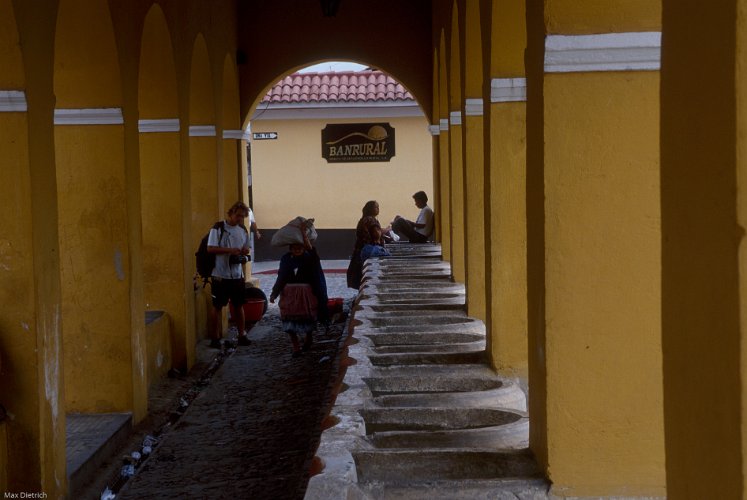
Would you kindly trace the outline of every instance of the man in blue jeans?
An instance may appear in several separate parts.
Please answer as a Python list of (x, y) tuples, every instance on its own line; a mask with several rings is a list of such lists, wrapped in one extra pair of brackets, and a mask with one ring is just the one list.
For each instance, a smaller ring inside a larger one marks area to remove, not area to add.
[(415, 201), (415, 205), (421, 210), (415, 222), (410, 221), (397, 215), (392, 223), (392, 230), (401, 236), (407, 237), (411, 243), (426, 243), (434, 231), (434, 211), (427, 205), (428, 197), (424, 191), (418, 191), (412, 196)]

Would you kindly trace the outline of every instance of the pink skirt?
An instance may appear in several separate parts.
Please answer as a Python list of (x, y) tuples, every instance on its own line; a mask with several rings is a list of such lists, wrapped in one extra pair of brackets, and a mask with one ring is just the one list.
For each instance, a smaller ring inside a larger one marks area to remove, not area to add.
[(301, 283), (299, 284), (288, 284), (284, 287), (280, 297), (279, 306), (282, 321), (315, 321), (317, 316), (317, 309), (318, 303), (310, 285)]

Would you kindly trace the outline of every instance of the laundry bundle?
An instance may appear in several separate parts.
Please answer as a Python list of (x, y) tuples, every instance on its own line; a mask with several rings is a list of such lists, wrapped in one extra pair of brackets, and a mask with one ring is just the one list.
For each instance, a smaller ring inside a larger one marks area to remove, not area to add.
[(301, 216), (297, 216), (277, 231), (273, 236), (271, 242), (272, 246), (280, 247), (295, 244), (304, 244), (303, 238), (300, 229), (305, 222), (306, 227), (306, 234), (310, 242), (317, 240), (317, 233), (314, 227), (314, 218), (307, 219)]

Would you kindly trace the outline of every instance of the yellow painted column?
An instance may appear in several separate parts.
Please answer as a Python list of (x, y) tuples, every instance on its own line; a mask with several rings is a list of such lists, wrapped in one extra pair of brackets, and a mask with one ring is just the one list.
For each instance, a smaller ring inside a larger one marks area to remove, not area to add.
[(490, 344), (490, 356), (494, 367), (504, 373), (514, 374), (523, 378), (527, 376), (527, 310), (526, 197), (526, 82), (524, 78), (496, 78), (491, 81), (491, 103), (487, 120), (490, 127), (486, 134), (489, 139), (489, 177), (490, 199), (489, 205), (490, 229), (486, 243), (490, 248), (491, 281), (489, 295), (491, 312), (489, 316)]
[(446, 60), (446, 45), (445, 38), (442, 31), (439, 44), (438, 57), (438, 115), (439, 119), (438, 123), (439, 129), (438, 151), (440, 175), (439, 174), (441, 205), (441, 213), (436, 213), (436, 223), (440, 225), (441, 235), (442, 259), (448, 262), (452, 261), (452, 251), (451, 204), (450, 145), (448, 111), (449, 104), (448, 97), (448, 80)]
[(465, 231), (464, 180), (462, 138), (462, 111), (452, 111), (449, 116), (449, 155), (451, 195), (450, 200), (450, 205), (452, 270), (452, 274), (455, 280), (462, 283), (466, 283), (466, 264)]
[(218, 192), (224, 187), (218, 184), (218, 167), (216, 155), (216, 132), (214, 126), (194, 126), (189, 127), (190, 143), (191, 197), (192, 211), (192, 247), (196, 250), (202, 237), (207, 233), (214, 223), (222, 218), (224, 214), (218, 211)]
[[(442, 213), (442, 208), (441, 181), (440, 179), (441, 173), (439, 151), (439, 139), (440, 131), (438, 125), (428, 125), (429, 131), (432, 137), (431, 150), (433, 166), (433, 192), (432, 196), (434, 213)], [(442, 238), (441, 228), (439, 222), (434, 220), (434, 231), (432, 236), (433, 242), (440, 242)]]
[[(219, 192), (224, 188), (219, 182), (216, 130), (214, 126), (192, 125), (189, 129), (189, 146), (191, 217), (191, 243), (190, 247), (192, 257), (197, 249), (201, 240), (215, 222), (223, 218), (226, 213), (220, 213), (218, 208), (219, 200)], [(210, 288), (204, 288), (198, 283), (199, 290), (195, 296), (195, 327), (196, 339), (207, 336), (207, 308), (211, 307)], [(224, 308), (223, 323), (225, 329), (227, 316)], [(190, 268), (193, 275), (196, 271), (194, 262)], [(193, 345), (187, 349), (195, 349)]]
[(194, 364), (194, 343), (195, 339), (194, 324), (186, 296), (191, 293), (191, 286), (185, 290), (185, 279), (191, 280), (192, 274), (186, 275), (185, 269), (194, 267), (193, 259), (186, 262), (182, 251), (184, 235), (182, 224), (172, 224), (166, 232), (163, 227), (163, 220), (179, 221), (182, 216), (182, 191), (180, 155), (179, 119), (156, 119), (152, 120), (140, 120), (140, 151), (143, 234), (144, 287), (146, 310), (166, 310), (172, 321), (172, 358), (174, 366), (182, 369)]
[(0, 301), (6, 305), (0, 325), (0, 334), (3, 340), (0, 349), (0, 402), (11, 417), (3, 422), (1, 451), (7, 452), (7, 456), (0, 458), (0, 491), (44, 491), (55, 498), (66, 494), (65, 455), (65, 417), (59, 267), (59, 245), (57, 235), (57, 204), (52, 126), (51, 122), (52, 102), (51, 92), (27, 114), (26, 93), (20, 90), (0, 91), (0, 185)]
[(502, 373), (526, 378), (528, 374), (527, 305), (526, 180), (526, 103), (525, 52), (527, 44), (526, 29), (526, 13), (524, 0), (497, 0), (491, 2), (482, 12), (483, 43), (487, 68), (484, 72), (491, 77), (486, 83), (486, 97), (491, 103), (486, 107), (485, 128), (486, 182), (488, 189), (486, 201), (486, 262), (490, 283), (487, 291), (488, 301), (488, 351), (492, 366)]
[(65, 353), (65, 379), (67, 410), (73, 412), (92, 412), (134, 411), (136, 379), (145, 376), (144, 371), (132, 366), (130, 273), (127, 222), (127, 199), (121, 111), (117, 108), (100, 109), (55, 109), (55, 138), (59, 208), (63, 333)]
[(662, 295), (667, 481), (668, 498), (685, 499), (716, 498), (747, 498), (747, 332), (747, 279), (745, 237), (747, 222), (747, 131), (746, 113), (747, 57), (747, 2), (740, 0), (721, 1), (704, 10), (699, 3), (663, 1), (661, 91)]
[(225, 204), (222, 209), (225, 213), (231, 205), (239, 200), (243, 200), (241, 189), (242, 179), (246, 175), (243, 171), (239, 158), (241, 142), (243, 135), (243, 131), (239, 130), (223, 130), (223, 137), (223, 188)]
[[(661, 226), (659, 180), (659, 33), (644, 32), (659, 21), (660, 8), (652, 3), (619, 3), (604, 12), (591, 8), (592, 2), (553, 1), (531, 6), (529, 20), (528, 87), (537, 86), (528, 99), (539, 98), (528, 113), (528, 150), (543, 150), (529, 157), (527, 184), (532, 192), (528, 207), (530, 245), (542, 245), (532, 249), (528, 265), (532, 272), (528, 285), (530, 325), (530, 414), (533, 420), (529, 443), (553, 484), (552, 493), (563, 496), (665, 496), (661, 323)], [(535, 393), (533, 380), (539, 380)]]
[(441, 235), (442, 257), (444, 261), (452, 262), (452, 253), (451, 249), (452, 245), (451, 210), (450, 148), (449, 125), (448, 119), (442, 117), (439, 121), (439, 129), (438, 152), (439, 157), (441, 205), (441, 213), (436, 215), (437, 221), (440, 225), (441, 229)]
[(484, 191), (485, 187), (485, 161), (483, 141), (483, 98), (470, 98), (465, 101), (465, 111), (464, 124), (462, 128), (464, 177), (465, 240), (467, 299), (467, 314), (486, 321), (486, 288)]

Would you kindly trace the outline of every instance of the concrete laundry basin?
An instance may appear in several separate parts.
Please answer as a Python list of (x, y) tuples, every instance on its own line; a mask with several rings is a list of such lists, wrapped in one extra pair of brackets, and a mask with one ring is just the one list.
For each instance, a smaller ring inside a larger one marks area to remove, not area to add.
[(389, 354), (416, 353), (446, 353), (463, 352), (484, 351), (487, 343), (483, 340), (481, 341), (469, 342), (453, 344), (453, 343), (431, 345), (426, 343), (416, 344), (385, 345), (378, 347), (373, 347), (372, 351), (374, 355)]
[(396, 376), (390, 375), (379, 377), (363, 377), (364, 381), (374, 396), (388, 394), (438, 393), (449, 392), (483, 391), (502, 387), (503, 382), (497, 379), (491, 378), (468, 376), (462, 378), (450, 377), (442, 377), (434, 378), (427, 376)]
[(434, 480), (449, 480), (531, 477), (538, 475), (537, 467), (528, 451), (520, 450), (493, 451), (445, 450), (434, 451), (430, 450), (395, 450), (391, 451), (359, 451), (353, 453), (360, 482), (382, 481), (391, 482), (412, 482)]
[(509, 410), (493, 408), (436, 408), (426, 407), (394, 408), (389, 407), (385, 408), (372, 408), (360, 410), (364, 420), (367, 434), (384, 431), (425, 431), (459, 429), (471, 429), (504, 425), (515, 422), (523, 418), (521, 414)]
[(376, 333), (367, 335), (371, 340), (375, 346), (399, 346), (403, 345), (414, 346), (448, 345), (454, 343), (464, 343), (484, 341), (485, 335), (478, 332), (407, 332), (403, 333)]
[(497, 426), (481, 428), (438, 431), (393, 431), (377, 432), (367, 437), (370, 443), (377, 448), (415, 448), (467, 448), (478, 450), (492, 451), (498, 449), (523, 449), (528, 447), (529, 422), (525, 417), (513, 422)]
[(409, 352), (387, 353), (373, 354), (368, 356), (373, 366), (403, 365), (463, 364), (478, 363), (487, 363), (487, 354), (484, 349), (478, 349), (476, 350), (471, 350), (431, 352)]
[(419, 393), (380, 395), (372, 398), (371, 403), (368, 407), (374, 407), (383, 408), (387, 407), (396, 408), (425, 407), (474, 408), (493, 408), (514, 410), (520, 412), (526, 412), (526, 396), (517, 385), (507, 382), (498, 388), (481, 391), (437, 393)]
[(431, 325), (456, 325), (467, 324), (476, 322), (476, 320), (471, 318), (447, 315), (393, 315), (389, 317), (375, 317), (365, 318), (364, 321), (368, 322), (370, 326), (375, 328), (384, 327), (406, 326), (408, 327), (415, 326), (424, 329)]

